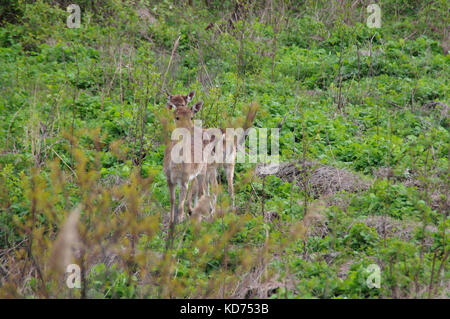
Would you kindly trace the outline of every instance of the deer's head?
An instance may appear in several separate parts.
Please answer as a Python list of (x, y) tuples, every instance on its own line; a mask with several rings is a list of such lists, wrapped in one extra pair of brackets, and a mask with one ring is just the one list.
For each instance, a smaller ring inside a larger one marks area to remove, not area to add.
[(172, 95), (166, 92), (168, 96), (167, 107), (169, 110), (173, 111), (173, 115), (176, 127), (179, 128), (190, 128), (194, 127), (193, 120), (194, 114), (198, 112), (201, 108), (204, 102), (201, 101), (196, 103), (193, 107), (189, 107), (188, 105), (192, 100), (195, 94), (194, 90), (187, 95), (183, 95), (179, 94), (175, 95)]

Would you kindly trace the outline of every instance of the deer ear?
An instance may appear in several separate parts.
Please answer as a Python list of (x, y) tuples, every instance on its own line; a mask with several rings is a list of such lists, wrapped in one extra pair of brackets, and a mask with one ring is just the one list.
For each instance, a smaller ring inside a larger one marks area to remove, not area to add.
[(176, 105), (169, 101), (168, 101), (166, 105), (167, 108), (170, 112), (170, 110), (174, 110), (176, 109)]
[(198, 112), (201, 108), (203, 105), (203, 101), (199, 101), (201, 102), (197, 102), (192, 108), (192, 110), (194, 114)]
[(188, 104), (191, 100), (192, 102), (192, 100), (195, 95), (195, 91), (191, 91), (187, 96), (187, 102)]

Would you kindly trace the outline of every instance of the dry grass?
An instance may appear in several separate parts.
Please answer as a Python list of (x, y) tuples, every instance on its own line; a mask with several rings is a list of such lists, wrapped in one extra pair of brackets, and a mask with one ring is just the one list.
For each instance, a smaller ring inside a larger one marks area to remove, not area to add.
[(295, 280), (286, 275), (281, 281), (279, 276), (274, 276), (268, 280), (266, 278), (266, 271), (265, 267), (261, 266), (262, 267), (256, 267), (244, 275), (237, 285), (231, 298), (242, 299), (247, 299), (254, 298), (261, 299), (270, 297), (274, 293), (275, 293), (281, 288), (286, 288), (289, 290), (295, 290)]
[[(419, 222), (403, 220), (399, 220), (392, 218), (388, 216), (369, 216), (363, 219), (363, 221), (367, 226), (372, 227), (377, 231), (378, 235), (383, 236), (385, 230), (386, 232), (386, 237), (396, 237), (404, 241), (409, 241), (413, 239), (415, 230), (418, 227), (422, 227), (422, 224)], [(438, 232), (438, 227), (431, 225), (426, 225), (426, 232), (434, 233)], [(431, 246), (433, 242), (432, 236), (426, 236), (425, 246)]]
[(287, 162), (289, 163), (271, 164), (270, 168), (269, 165), (258, 165), (255, 171), (258, 176), (266, 175), (272, 171), (278, 169), (274, 175), (286, 182), (291, 182), (296, 179), (297, 184), (300, 185), (305, 181), (305, 175), (307, 175), (307, 180), (312, 191), (313, 198), (318, 198), (322, 196), (329, 196), (344, 191), (353, 193), (363, 191), (368, 189), (371, 183), (360, 176), (344, 169), (340, 169), (315, 162), (305, 162), (306, 172), (302, 172), (302, 163), (297, 163)]

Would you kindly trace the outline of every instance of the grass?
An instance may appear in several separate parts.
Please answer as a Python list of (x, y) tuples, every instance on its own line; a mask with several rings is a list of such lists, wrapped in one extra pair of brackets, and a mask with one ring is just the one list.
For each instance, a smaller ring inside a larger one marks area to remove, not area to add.
[[(448, 1), (380, 1), (383, 22), (380, 30), (366, 27), (366, 7), (358, 2), (353, 8), (349, 2), (307, 1), (300, 6), (288, 1), (248, 2), (241, 8), (233, 1), (211, 1), (211, 8), (198, 0), (191, 6), (163, 1), (142, 1), (138, 7), (127, 1), (78, 1), (83, 13), (80, 30), (65, 27), (65, 2), (42, 1), (10, 1), (0, 19), (0, 292), (1, 297), (52, 298), (208, 298), (449, 298), (448, 250), (448, 155), (449, 55), (443, 52), (448, 31)], [(163, 89), (182, 94), (196, 90), (196, 101), (205, 101), (198, 115), (206, 127), (225, 127), (242, 122), (247, 106), (255, 101), (260, 105), (254, 127), (273, 128), (282, 123), (280, 134), (280, 157), (287, 167), (278, 174), (262, 177), (251, 163), (236, 164), (235, 183), (237, 214), (231, 211), (223, 177), (215, 218), (208, 222), (185, 221), (175, 227), (172, 249), (167, 249), (169, 196), (162, 165), (170, 118)], [(81, 289), (69, 289), (64, 285), (67, 260), (81, 267)], [(380, 267), (381, 288), (367, 287), (372, 263)], [(79, 207), (80, 213), (77, 219), (69, 215)]]

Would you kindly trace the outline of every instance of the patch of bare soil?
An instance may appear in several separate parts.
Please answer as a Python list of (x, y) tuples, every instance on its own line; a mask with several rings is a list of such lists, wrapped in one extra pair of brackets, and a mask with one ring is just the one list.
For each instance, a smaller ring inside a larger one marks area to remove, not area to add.
[(438, 101), (431, 101), (422, 105), (422, 110), (426, 112), (430, 112), (434, 110), (436, 110), (440, 111), (440, 115), (441, 119), (447, 117), (448, 115), (449, 106), (446, 104), (442, 102)]
[(354, 260), (352, 258), (344, 263), (339, 267), (339, 271), (337, 275), (340, 279), (344, 279), (347, 278), (349, 272), (352, 264), (353, 264)]
[(153, 24), (157, 22), (157, 20), (151, 13), (149, 9), (145, 8), (139, 8), (137, 11), (138, 17), (150, 24)]
[(303, 223), (307, 230), (306, 234), (309, 238), (310, 236), (314, 237), (319, 236), (317, 237), (324, 238), (330, 231), (327, 225), (327, 220), (325, 216), (319, 211), (321, 211), (320, 207), (314, 207), (314, 203), (313, 206), (309, 208), (308, 212), (303, 219)]

